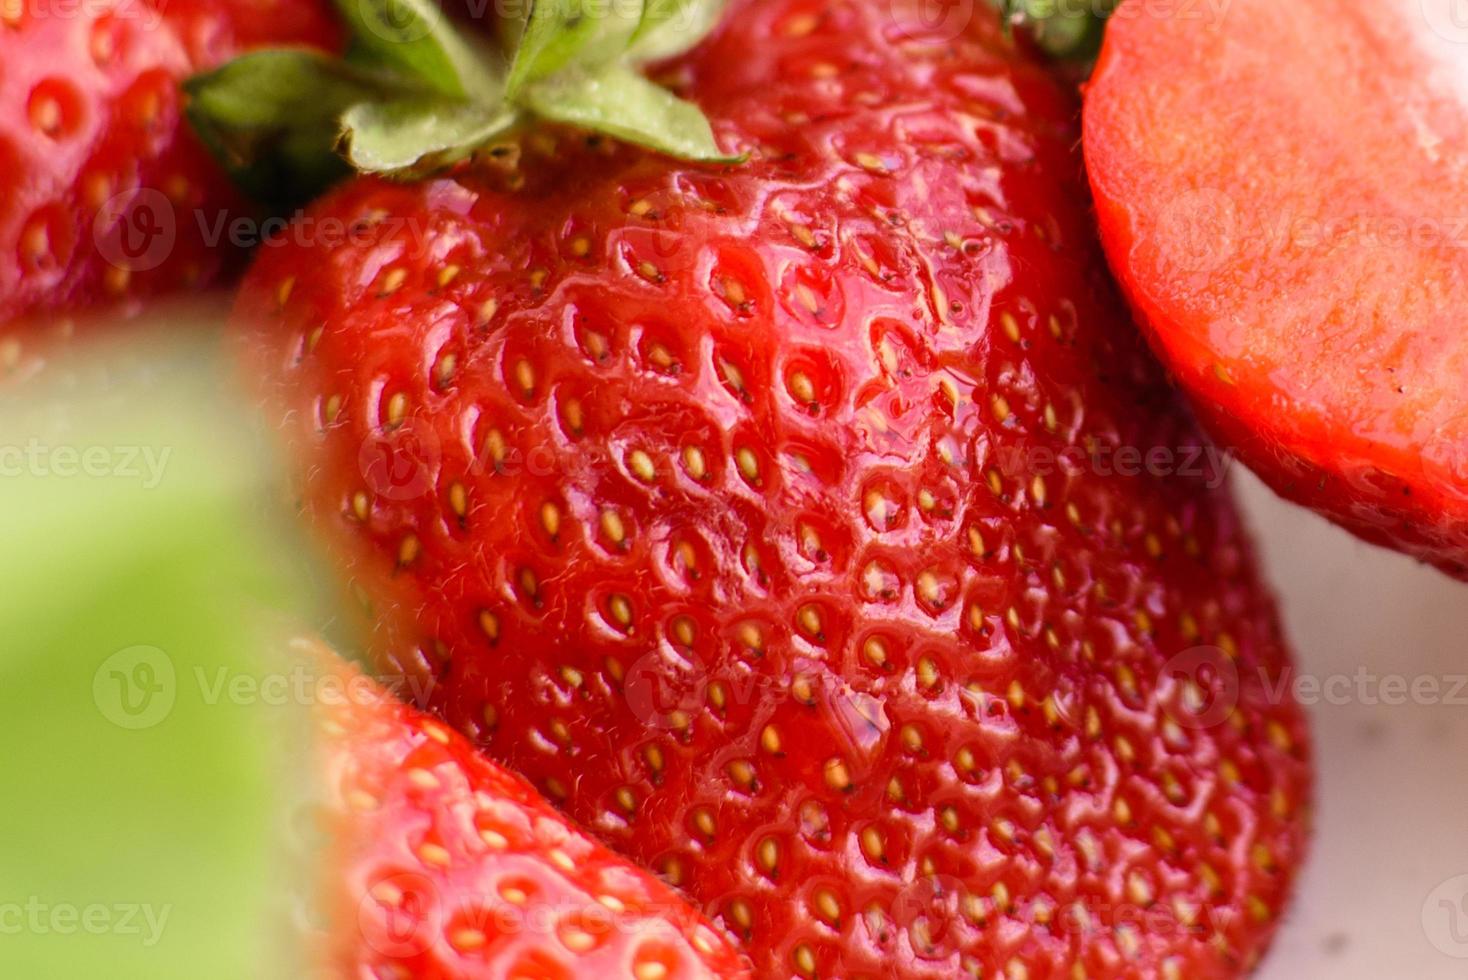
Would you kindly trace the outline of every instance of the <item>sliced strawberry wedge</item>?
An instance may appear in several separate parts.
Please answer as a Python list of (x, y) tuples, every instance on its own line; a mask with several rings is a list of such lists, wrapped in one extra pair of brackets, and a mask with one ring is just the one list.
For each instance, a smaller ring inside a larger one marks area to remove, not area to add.
[(1281, 493), (1326, 513), (1368, 540), (1400, 548), (1462, 577), (1468, 573), (1468, 341), (1457, 316), (1468, 300), (1468, 28), (1451, 19), (1451, 0), (1346, 5), (1320, 0), (1284, 4), (1236, 0), (1219, 16), (1178, 17), (1138, 4), (1112, 22), (1085, 104), (1084, 146), (1107, 254), (1156, 347), (1216, 432)]
[(317, 715), (323, 796), (319, 820), (329, 839), (322, 897), (329, 927), (317, 948), (325, 975), (337, 977), (550, 980), (623, 977), (634, 980), (744, 980), (749, 972), (729, 943), (673, 889), (612, 853), (565, 819), (523, 780), (479, 755), (465, 738), (392, 696), (314, 643), (297, 642), (306, 663), (339, 680), (342, 697), (322, 698)]

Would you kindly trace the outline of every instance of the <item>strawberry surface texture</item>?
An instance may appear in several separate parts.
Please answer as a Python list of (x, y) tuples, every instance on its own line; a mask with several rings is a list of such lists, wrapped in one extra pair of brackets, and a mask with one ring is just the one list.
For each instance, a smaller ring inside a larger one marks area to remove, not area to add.
[(315, 710), (320, 773), (318, 824), (328, 840), (322, 879), (329, 927), (319, 938), (319, 964), (328, 976), (435, 979), (494, 976), (515, 980), (567, 980), (582, 977), (646, 980), (747, 978), (747, 968), (727, 939), (667, 885), (613, 853), (567, 821), (523, 780), (483, 757), (464, 737), (415, 709), (319, 649), (309, 662), (340, 682)]
[(429, 707), (608, 843), (684, 891), (738, 939), (760, 977), (1235, 977), (1253, 968), (1282, 917), (1309, 823), (1308, 735), (1288, 692), (1289, 658), (1216, 456), (1179, 404), (1115, 296), (1091, 228), (1073, 99), (984, 6), (943, 21), (917, 3), (746, 0), (696, 49), (654, 72), (704, 111), (733, 165), (690, 164), (561, 127), (533, 128), (419, 184), (360, 177), (321, 200), (306, 216), (350, 229), (344, 240), (263, 247), (236, 308), (239, 344), (294, 457), (303, 506), (365, 610), (380, 668), (432, 680)]

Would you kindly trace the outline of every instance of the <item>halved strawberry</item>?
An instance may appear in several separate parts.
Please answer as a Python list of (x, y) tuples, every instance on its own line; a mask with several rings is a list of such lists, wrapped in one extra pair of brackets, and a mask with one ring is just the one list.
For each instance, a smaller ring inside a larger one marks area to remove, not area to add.
[(987, 14), (938, 24), (920, 3), (738, 2), (708, 42), (659, 71), (706, 114), (719, 152), (747, 156), (742, 165), (694, 165), (571, 129), (515, 131), (447, 176), (411, 183), (361, 178), (318, 203), (305, 220), (353, 229), (350, 241), (290, 243), (263, 251), (238, 301), (239, 334), (297, 457), (303, 500), (369, 610), (383, 667), (436, 681), (431, 706), (609, 842), (708, 903), (741, 940), (761, 975), (813, 977), (1226, 977), (1252, 967), (1275, 929), (1304, 846), (1309, 793), (1304, 722), (1278, 682), (1288, 665), (1271, 602), (1210, 454), (1124, 315), (1092, 238), (1069, 97)]
[(181, 79), (260, 44), (297, 44), (334, 49), (340, 32), (322, 0), (99, 0), (83, 4), (7, 3), (0, 6), (0, 254), (0, 373), (15, 369), (22, 359), (22, 338), (12, 323), (23, 318), (47, 321), (101, 304), (127, 311), (148, 295), (205, 285), (241, 250), (231, 245), (243, 235), (258, 237), (258, 215), (182, 122)]
[(1177, 17), (1140, 3), (1112, 23), (1085, 104), (1085, 151), (1107, 254), (1156, 348), (1215, 432), (1283, 495), (1316, 508), (1368, 540), (1402, 549), (1461, 577), (1468, 576), (1468, 403), (1461, 394), (1468, 347), (1452, 315), (1468, 296), (1468, 223), (1460, 217), (1468, 176), (1460, 162), (1468, 148), (1468, 123), (1458, 69), (1465, 35), (1446, 1), (1345, 6), (1320, 0), (1278, 5), (1242, 0), (1206, 19)]

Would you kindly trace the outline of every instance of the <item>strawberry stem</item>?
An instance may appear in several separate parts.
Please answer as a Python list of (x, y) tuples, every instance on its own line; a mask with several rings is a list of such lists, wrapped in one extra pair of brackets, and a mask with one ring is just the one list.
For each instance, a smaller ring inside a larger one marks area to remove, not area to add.
[(725, 0), (630, 0), (612, 5), (598, 0), (536, 0), (482, 32), (467, 31), (430, 0), (336, 0), (353, 39), (345, 59), (299, 50), (257, 51), (185, 82), (189, 118), (203, 140), (249, 193), (284, 207), (313, 197), (352, 170), (411, 179), (432, 172), (537, 119), (567, 123), (686, 160), (729, 164), (739, 159), (722, 151), (702, 110), (642, 77), (638, 66), (689, 50), (716, 25)]

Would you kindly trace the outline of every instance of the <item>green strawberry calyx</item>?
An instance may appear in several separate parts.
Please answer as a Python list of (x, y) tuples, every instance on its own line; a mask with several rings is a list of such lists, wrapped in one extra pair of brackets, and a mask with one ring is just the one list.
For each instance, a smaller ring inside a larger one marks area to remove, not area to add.
[(494, 31), (457, 23), (432, 0), (335, 0), (352, 38), (343, 58), (298, 48), (255, 51), (185, 81), (189, 119), (202, 139), (247, 192), (261, 200), (285, 205), (306, 200), (352, 170), (410, 179), (439, 170), (537, 120), (563, 123), (689, 161), (728, 163), (739, 159), (721, 150), (701, 109), (644, 77), (639, 67), (692, 49), (717, 23), (725, 0), (509, 0), (496, 4)]

